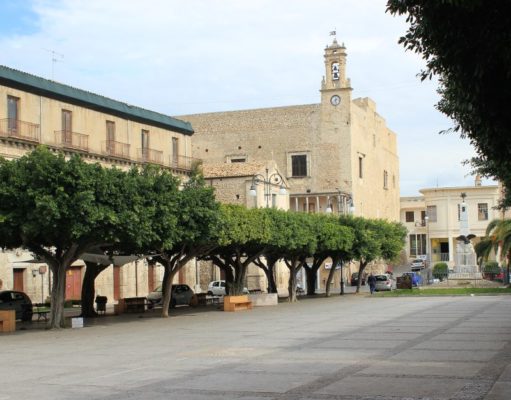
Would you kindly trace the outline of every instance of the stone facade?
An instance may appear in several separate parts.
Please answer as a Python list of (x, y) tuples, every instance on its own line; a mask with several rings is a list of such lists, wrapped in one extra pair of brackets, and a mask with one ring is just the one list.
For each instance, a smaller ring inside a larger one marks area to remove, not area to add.
[(395, 221), (399, 220), (399, 166), (396, 135), (386, 126), (385, 121), (376, 111), (375, 103), (369, 98), (351, 100), (352, 87), (346, 76), (346, 49), (335, 41), (325, 49), (325, 74), (321, 86), (321, 103), (317, 104), (189, 115), (178, 117), (192, 123), (195, 133), (192, 145), (192, 156), (203, 159), (205, 163), (255, 162), (273, 160), (289, 183), (290, 189), (290, 209), (299, 211), (324, 212), (329, 205), (336, 212), (347, 212), (350, 201), (354, 202), (355, 213), (362, 216), (384, 218)]

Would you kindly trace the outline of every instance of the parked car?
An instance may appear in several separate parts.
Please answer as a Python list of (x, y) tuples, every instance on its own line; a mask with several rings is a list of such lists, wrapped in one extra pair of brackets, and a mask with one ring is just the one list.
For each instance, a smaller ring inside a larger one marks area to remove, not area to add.
[(426, 265), (424, 260), (422, 259), (414, 259), (411, 263), (411, 270), (414, 271), (420, 270), (424, 269)]
[(375, 290), (378, 291), (390, 291), (394, 289), (395, 289), (396, 285), (394, 280), (390, 274), (382, 274), (378, 275), (375, 275)]
[[(226, 281), (224, 280), (217, 280), (209, 283), (208, 288), (207, 294), (209, 295), (220, 296), (224, 296), (226, 293)], [(245, 287), (243, 289), (243, 293), (248, 294), (249, 290)]]
[(31, 321), (33, 314), (33, 306), (31, 300), (25, 293), (18, 291), (5, 290), (0, 292), (0, 310), (15, 310), (16, 314), (16, 319), (24, 321)]
[[(170, 306), (174, 307), (178, 305), (194, 305), (194, 292), (188, 285), (184, 284), (173, 284), (172, 289)], [(152, 292), (148, 294), (147, 299), (149, 309), (159, 305), (162, 305), (162, 286), (160, 285)]]
[[(355, 273), (352, 273), (350, 282), (351, 286), (356, 286), (358, 285), (359, 273), (357, 272), (353, 272)], [(361, 285), (365, 285), (366, 283), (366, 274), (363, 274), (362, 277)]]
[(414, 272), (406, 272), (401, 275), (403, 276), (410, 276), (412, 282), (412, 286), (417, 287), (422, 284), (422, 279), (421, 275)]

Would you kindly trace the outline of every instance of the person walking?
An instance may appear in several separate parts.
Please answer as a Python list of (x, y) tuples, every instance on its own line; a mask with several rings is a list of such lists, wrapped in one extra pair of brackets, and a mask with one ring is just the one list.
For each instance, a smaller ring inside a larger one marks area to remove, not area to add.
[(370, 294), (372, 295), (375, 292), (376, 280), (375, 276), (371, 273), (369, 277), (368, 278), (368, 282), (370, 290)]

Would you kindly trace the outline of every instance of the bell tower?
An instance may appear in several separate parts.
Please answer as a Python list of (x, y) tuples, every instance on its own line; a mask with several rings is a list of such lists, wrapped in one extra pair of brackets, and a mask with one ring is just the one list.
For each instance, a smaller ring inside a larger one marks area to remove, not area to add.
[(344, 44), (340, 45), (334, 37), (332, 44), (326, 47), (324, 52), (325, 74), (323, 78), (321, 86), (322, 102), (324, 104), (330, 103), (332, 106), (336, 107), (342, 104), (342, 103), (351, 101), (351, 86), (350, 81), (346, 76), (346, 62), (347, 54)]

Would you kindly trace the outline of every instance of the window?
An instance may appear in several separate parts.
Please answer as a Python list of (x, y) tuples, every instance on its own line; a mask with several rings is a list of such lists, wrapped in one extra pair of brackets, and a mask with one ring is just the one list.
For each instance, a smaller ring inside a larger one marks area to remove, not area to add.
[(482, 221), (484, 220), (488, 220), (488, 204), (486, 203), (478, 203), (478, 220)]
[(426, 234), (412, 234), (409, 236), (410, 250), (410, 257), (416, 257), (422, 255), (426, 255)]
[(388, 173), (385, 169), (383, 175), (383, 187), (386, 191), (388, 188)]
[(11, 133), (11, 131), (15, 131), (18, 129), (19, 111), (19, 98), (18, 98), (11, 96), (7, 96), (7, 100), (8, 108), (7, 112), (8, 122), (8, 129)]
[(272, 202), (272, 206), (273, 208), (277, 207), (277, 194), (273, 193), (271, 195)]
[(231, 158), (230, 162), (233, 163), (244, 163), (246, 162), (246, 158)]
[(427, 206), (427, 215), (429, 219), (429, 222), (437, 222), (437, 209), (436, 205), (434, 206)]
[(363, 178), (363, 157), (361, 156), (359, 156), (359, 163), (358, 161), (359, 167), (359, 178)]
[(172, 163), (174, 167), (178, 167), (179, 151), (178, 142), (178, 138), (174, 137), (172, 139)]
[(412, 211), (406, 211), (405, 214), (405, 218), (406, 222), (414, 222), (414, 212)]
[(307, 176), (307, 156), (305, 155), (292, 155), (291, 157), (292, 169), (292, 177), (302, 177)]
[(425, 223), (426, 211), (422, 210), (424, 211), (421, 211), (421, 221), (424, 225)]

